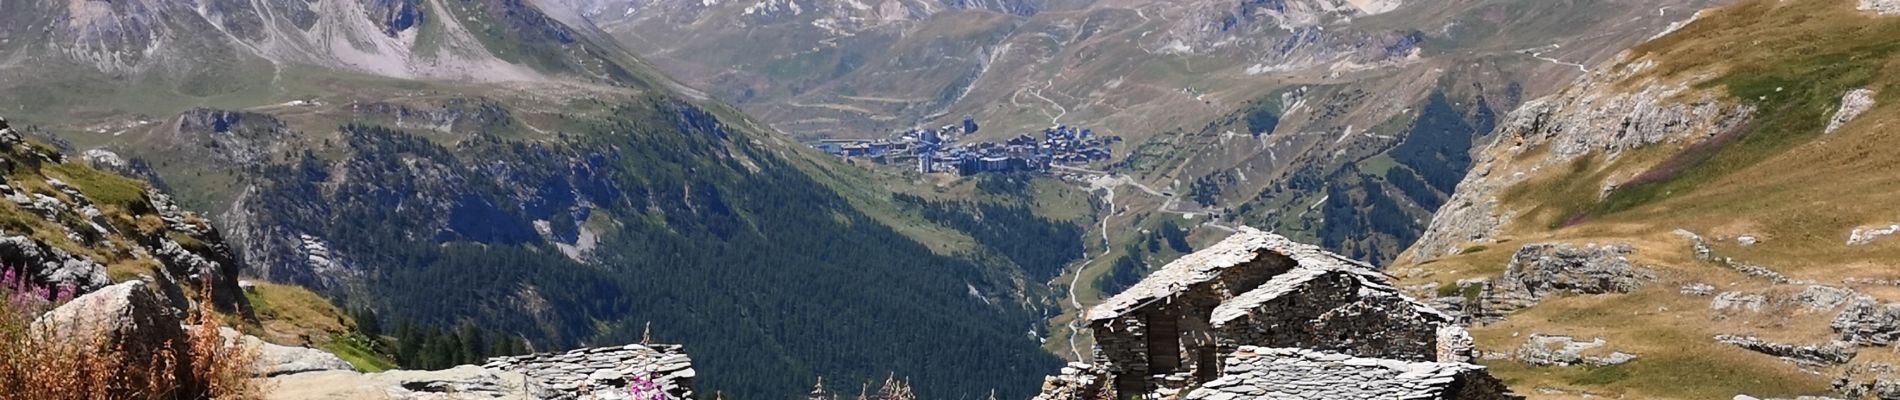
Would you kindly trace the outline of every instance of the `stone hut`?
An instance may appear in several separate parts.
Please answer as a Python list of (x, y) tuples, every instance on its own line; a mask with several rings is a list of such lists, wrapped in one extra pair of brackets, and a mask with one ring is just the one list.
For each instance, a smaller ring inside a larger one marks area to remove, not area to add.
[(1469, 339), (1448, 316), (1405, 296), (1372, 267), (1280, 236), (1245, 227), (1219, 243), (1166, 265), (1141, 282), (1091, 310), (1086, 317), (1096, 339), (1095, 365), (1071, 370), (1097, 372), (1117, 394), (1150, 393), (1179, 394), (1183, 389), (1231, 377), (1239, 354), (1264, 354), (1245, 349), (1295, 349), (1391, 363), (1428, 363), (1436, 361), (1482, 370), (1469, 364)]

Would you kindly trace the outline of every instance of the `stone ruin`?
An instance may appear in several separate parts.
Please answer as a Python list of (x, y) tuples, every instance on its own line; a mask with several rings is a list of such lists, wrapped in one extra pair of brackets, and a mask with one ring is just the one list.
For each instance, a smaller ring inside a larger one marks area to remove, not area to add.
[[(1233, 237), (1164, 266), (1136, 285), (1089, 311), (1085, 316), (1096, 341), (1093, 364), (1074, 363), (1046, 381), (1041, 399), (1105, 398), (1110, 391), (1117, 397), (1218, 399), (1268, 397), (1274, 393), (1303, 398), (1515, 398), (1481, 367), (1470, 364), (1471, 338), (1446, 315), (1405, 296), (1370, 266), (1277, 235), (1243, 227)], [(1315, 390), (1330, 385), (1355, 387), (1351, 392)]]

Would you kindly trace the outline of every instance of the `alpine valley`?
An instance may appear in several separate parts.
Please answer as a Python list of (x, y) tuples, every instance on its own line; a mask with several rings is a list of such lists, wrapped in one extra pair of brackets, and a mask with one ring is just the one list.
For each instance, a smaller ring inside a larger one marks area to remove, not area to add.
[(1894, 99), (1900, 95), (1900, 0), (0, 0), (0, 298), (0, 391), (25, 398), (506, 399), (1139, 399), (1900, 398), (1900, 221)]

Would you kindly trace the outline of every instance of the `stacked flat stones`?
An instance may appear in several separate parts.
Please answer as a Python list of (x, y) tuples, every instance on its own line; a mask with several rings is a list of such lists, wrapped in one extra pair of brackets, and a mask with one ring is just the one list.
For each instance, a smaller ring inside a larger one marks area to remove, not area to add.
[(1070, 363), (1061, 370), (1059, 374), (1046, 377), (1041, 393), (1031, 400), (1065, 400), (1091, 398), (1103, 389), (1108, 380), (1108, 372), (1098, 366), (1084, 363)]
[(1246, 346), (1225, 361), (1226, 366), (1224, 375), (1187, 394), (1185, 400), (1225, 400), (1258, 398), (1339, 399), (1438, 399), (1455, 397), (1453, 391), (1472, 375), (1467, 372), (1483, 371), (1484, 367), (1460, 363), (1412, 362), (1384, 359), (1359, 358), (1341, 354), (1300, 349), (1266, 348)]
[(534, 381), (529, 385), (540, 391), (569, 394), (568, 398), (583, 398), (609, 400), (630, 398), (628, 387), (632, 379), (639, 376), (646, 376), (659, 385), (669, 398), (688, 399), (693, 397), (692, 383), (697, 373), (692, 367), (690, 358), (679, 345), (632, 345), (583, 349), (565, 352), (491, 358), (482, 368), (519, 373)]

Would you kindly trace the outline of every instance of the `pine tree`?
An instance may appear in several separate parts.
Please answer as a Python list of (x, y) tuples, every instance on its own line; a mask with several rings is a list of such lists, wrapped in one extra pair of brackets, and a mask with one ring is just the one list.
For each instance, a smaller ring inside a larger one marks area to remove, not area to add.
[(456, 363), (477, 363), (486, 358), (488, 355), (487, 349), (484, 348), (486, 341), (483, 337), (483, 333), (480, 328), (472, 323), (465, 322), (462, 326), (458, 339), (461, 345), (461, 352), (462, 356)]

